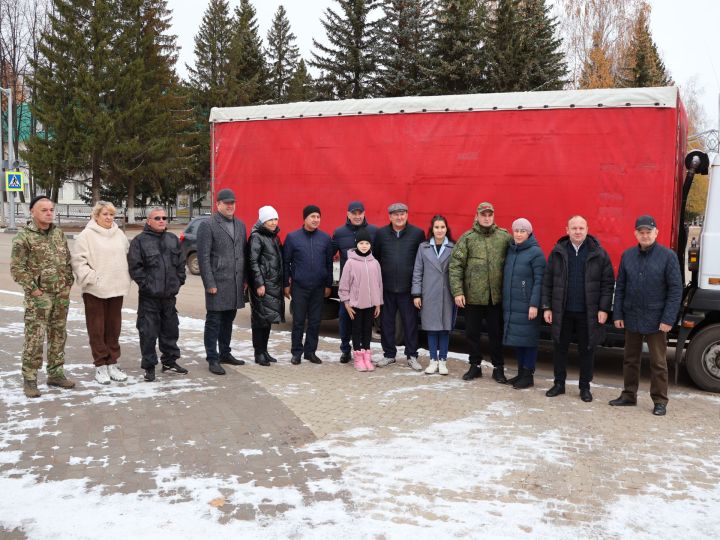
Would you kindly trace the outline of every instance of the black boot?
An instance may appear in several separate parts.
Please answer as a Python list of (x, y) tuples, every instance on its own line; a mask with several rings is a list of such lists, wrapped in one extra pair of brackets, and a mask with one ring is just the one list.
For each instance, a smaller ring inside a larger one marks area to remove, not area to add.
[(266, 351), (263, 354), (265, 358), (268, 362), (276, 363), (277, 361), (277, 359), (273, 357)]
[(534, 379), (533, 375), (535, 370), (533, 369), (522, 368), (520, 377), (513, 385), (513, 389), (523, 389), (528, 388), (534, 386)]
[(256, 364), (263, 366), (269, 366), (270, 362), (268, 358), (266, 357), (265, 353), (258, 353), (260, 354), (255, 354), (254, 360)]
[(565, 383), (559, 383), (555, 382), (553, 386), (544, 394), (548, 397), (555, 397), (562, 394), (565, 394)]
[(469, 369), (462, 377), (462, 379), (468, 381), (472, 380), (476, 378), (482, 378), (482, 370), (480, 364), (471, 364)]
[(496, 367), (493, 369), (492, 378), (497, 382), (501, 384), (507, 384), (508, 382), (507, 378), (505, 376), (504, 371), (504, 367), (500, 366), (502, 367)]
[(352, 358), (352, 354), (350, 351), (346, 351), (341, 353), (340, 362), (344, 364), (349, 362)]

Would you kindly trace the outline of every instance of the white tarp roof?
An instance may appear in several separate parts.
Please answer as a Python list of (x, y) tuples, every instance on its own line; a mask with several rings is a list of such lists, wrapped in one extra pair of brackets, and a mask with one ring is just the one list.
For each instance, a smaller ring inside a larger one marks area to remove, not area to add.
[(209, 121), (213, 123), (327, 116), (437, 112), (452, 112), (529, 109), (586, 108), (609, 107), (652, 107), (675, 108), (677, 104), (678, 87), (657, 87), (653, 88), (631, 88), (508, 93), (456, 95), (448, 96), (425, 96), (313, 102), (304, 102), (240, 107), (212, 108)]

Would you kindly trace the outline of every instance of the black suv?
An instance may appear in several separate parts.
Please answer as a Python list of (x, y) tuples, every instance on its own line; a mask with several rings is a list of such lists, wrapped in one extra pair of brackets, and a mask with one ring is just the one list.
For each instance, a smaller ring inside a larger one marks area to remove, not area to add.
[(190, 274), (199, 275), (200, 273), (199, 265), (197, 257), (197, 233), (200, 223), (209, 218), (209, 215), (203, 215), (201, 216), (197, 216), (191, 219), (184, 231), (180, 234), (179, 238), (181, 247), (186, 258), (186, 263)]

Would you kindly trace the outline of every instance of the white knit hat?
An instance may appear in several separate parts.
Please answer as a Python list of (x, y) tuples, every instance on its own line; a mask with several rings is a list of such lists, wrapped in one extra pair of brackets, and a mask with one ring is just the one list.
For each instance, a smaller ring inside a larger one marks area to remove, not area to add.
[(265, 222), (270, 220), (279, 218), (277, 211), (271, 206), (264, 206), (259, 209), (259, 218), (258, 218), (261, 223), (265, 223)]

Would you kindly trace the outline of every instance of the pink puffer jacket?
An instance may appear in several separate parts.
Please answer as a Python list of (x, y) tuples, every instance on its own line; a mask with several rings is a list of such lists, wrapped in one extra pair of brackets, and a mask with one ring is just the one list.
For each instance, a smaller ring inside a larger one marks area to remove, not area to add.
[(357, 254), (355, 249), (349, 249), (348, 254), (348, 259), (343, 269), (339, 285), (339, 298), (344, 303), (348, 301), (353, 308), (363, 309), (383, 304), (383, 295), (381, 271), (379, 264), (371, 253), (364, 257)]

